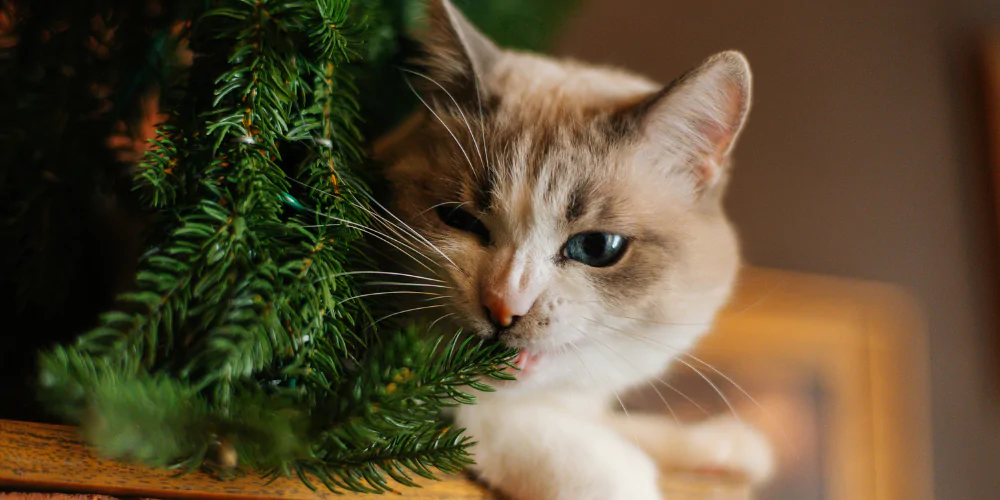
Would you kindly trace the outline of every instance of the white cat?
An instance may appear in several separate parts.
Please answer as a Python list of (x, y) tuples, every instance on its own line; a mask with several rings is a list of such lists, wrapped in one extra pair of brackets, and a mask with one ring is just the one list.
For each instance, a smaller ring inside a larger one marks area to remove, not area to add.
[(421, 72), (412, 77), (427, 108), (375, 148), (392, 186), (390, 209), (435, 247), (433, 271), (450, 290), (443, 320), (519, 349), (517, 381), (499, 384), (497, 393), (480, 394), (478, 404), (459, 408), (455, 418), (476, 439), (474, 471), (488, 484), (517, 499), (658, 500), (658, 467), (732, 469), (760, 482), (772, 470), (772, 454), (761, 434), (729, 417), (684, 426), (658, 416), (615, 413), (617, 393), (658, 376), (704, 334), (730, 293), (739, 263), (737, 239), (721, 207), (733, 147), (750, 109), (751, 73), (741, 53), (721, 52), (667, 87), (622, 71), (501, 49), (481, 34), (446, 0), (431, 1)]

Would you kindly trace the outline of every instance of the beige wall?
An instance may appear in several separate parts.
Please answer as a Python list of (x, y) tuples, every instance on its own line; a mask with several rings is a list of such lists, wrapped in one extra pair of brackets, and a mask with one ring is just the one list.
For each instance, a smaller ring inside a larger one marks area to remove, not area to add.
[(935, 474), (938, 499), (994, 499), (1000, 490), (1000, 409), (997, 370), (997, 317), (996, 226), (989, 189), (990, 176), (980, 153), (971, 67), (974, 29), (984, 20), (1000, 20), (1000, 2), (985, 0), (944, 1), (847, 1), (585, 0), (583, 9), (558, 45), (559, 53), (622, 65), (667, 81), (715, 51), (737, 47), (747, 53), (755, 72), (755, 105), (747, 130), (737, 150), (737, 170), (730, 194), (730, 211), (741, 229), (748, 261), (761, 265), (890, 281), (912, 288), (926, 305), (930, 325)]

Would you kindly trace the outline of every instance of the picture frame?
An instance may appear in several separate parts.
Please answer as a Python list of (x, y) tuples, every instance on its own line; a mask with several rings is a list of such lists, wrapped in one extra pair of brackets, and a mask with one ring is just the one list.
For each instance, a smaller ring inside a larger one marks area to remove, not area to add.
[[(755, 268), (748, 268), (741, 274), (735, 295), (708, 337), (665, 379), (674, 390), (661, 391), (677, 419), (694, 421), (718, 414), (732, 414), (763, 431), (772, 443), (777, 459), (777, 476), (757, 494), (762, 499), (922, 500), (932, 498), (931, 448), (927, 340), (923, 315), (913, 297), (901, 288), (880, 283)], [(647, 389), (637, 399), (646, 403), (640, 409), (664, 412), (662, 400)]]

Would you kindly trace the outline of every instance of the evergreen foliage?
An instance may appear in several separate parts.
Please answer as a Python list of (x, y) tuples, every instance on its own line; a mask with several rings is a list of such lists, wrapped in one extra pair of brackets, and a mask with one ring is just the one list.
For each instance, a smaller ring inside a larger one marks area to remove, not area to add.
[[(238, 464), (268, 475), (293, 475), (334, 490), (389, 492), (389, 478), (408, 485), (414, 476), (433, 477), (434, 469), (453, 473), (468, 464), (468, 439), (439, 416), (443, 407), (475, 401), (471, 390), (490, 390), (483, 380), (506, 378), (510, 349), (454, 334), (427, 336), (427, 328), (374, 317), (371, 303), (358, 299), (359, 269), (370, 269), (362, 236), (385, 219), (369, 205), (362, 132), (379, 133), (411, 108), (413, 100), (395, 67), (409, 54), (408, 20), (419, 18), (417, 0), (196, 0), (157, 3), (122, 0), (5, 2), (0, 20), (0, 115), (8, 117), (0, 129), (0, 177), (5, 237), (16, 243), (4, 255), (5, 269), (16, 270), (17, 300), (67, 303), (76, 297), (58, 295), (60, 277), (89, 264), (70, 250), (94, 236), (73, 231), (74, 206), (131, 185), (150, 221), (143, 235), (144, 252), (132, 285), (75, 342), (50, 349), (41, 355), (39, 394), (49, 411), (80, 425), (88, 441), (109, 457), (186, 470), (209, 466), (226, 475)], [(541, 29), (567, 10), (570, 0), (467, 2), (470, 16), (514, 45), (535, 46), (543, 39)], [(121, 174), (129, 169), (107, 145), (107, 138), (139, 117), (140, 99), (160, 87), (161, 108), (169, 113), (130, 181)], [(195, 56), (190, 66), (178, 62), (179, 47), (187, 45)], [(533, 29), (509, 29), (518, 17)]]

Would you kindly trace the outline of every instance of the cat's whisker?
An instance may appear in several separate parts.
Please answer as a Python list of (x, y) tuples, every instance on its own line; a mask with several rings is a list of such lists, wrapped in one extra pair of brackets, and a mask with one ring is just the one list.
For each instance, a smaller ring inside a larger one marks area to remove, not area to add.
[(424, 310), (445, 307), (448, 305), (446, 304), (436, 304), (434, 305), (417, 307), (395, 312), (384, 316), (373, 322), (368, 328), (370, 328), (383, 321), (389, 318), (403, 314)]
[(635, 321), (657, 325), (676, 327), (677, 326), (710, 326), (712, 322), (695, 322), (691, 323), (671, 322), (665, 322), (633, 317), (613, 314), (608, 315), (620, 319)]
[[(404, 246), (419, 255), (433, 262), (426, 254), (424, 254), (414, 247), (401, 240), (369, 226), (323, 214), (317, 212), (318, 215), (335, 220), (337, 224), (332, 223), (326, 224), (304, 225), (298, 227), (306, 228), (325, 227), (329, 227), (337, 225), (342, 225), (356, 229), (372, 236), (378, 237), (382, 241), (388, 244), (387, 239)], [(396, 248), (402, 252), (397, 246)]]
[(774, 283), (768, 290), (750, 304), (747, 306), (731, 314), (732, 316), (737, 317), (746, 313), (763, 303), (778, 289), (781, 283)]
[[(369, 229), (363, 226), (355, 225), (356, 228), (362, 232), (378, 239), (391, 246), (400, 252), (405, 255), (425, 269), (433, 274), (437, 274), (431, 267), (414, 255), (393, 242), (398, 242), (398, 240), (374, 230)], [(400, 241), (400, 244), (412, 249), (414, 253), (433, 263), (433, 260), (426, 255)], [(349, 223), (348, 227), (352, 227)]]
[(437, 295), (439, 296), (426, 299), (420, 299), (421, 302), (426, 302), (434, 300), (436, 300), (439, 298), (447, 298), (454, 299), (454, 296), (450, 295), (443, 295), (439, 294)]
[(401, 229), (406, 229), (413, 235), (422, 241), (426, 245), (438, 253), (458, 272), (468, 277), (468, 274), (445, 254), (435, 245), (414, 229), (403, 221), (375, 199), (370, 194), (362, 191), (368, 199), (392, 217), (403, 226)]
[[(566, 343), (577, 351), (576, 356), (581, 362), (583, 364), (588, 375), (596, 386), (597, 382), (592, 373), (593, 371), (586, 361), (584, 352), (571, 340)], [(677, 424), (681, 424), (674, 410), (663, 395), (650, 380), (646, 379), (646, 383), (654, 390), (668, 410)], [(631, 422), (631, 418), (628, 413), (619, 397), (619, 402), (629, 419), (630, 426), (634, 427)], [(636, 438), (635, 434), (633, 429), (633, 437)], [(677, 391), (672, 386), (671, 388)]]
[[(644, 341), (651, 344), (668, 348), (681, 355), (689, 358), (705, 366), (723, 378), (730, 384), (748, 398), (771, 422), (781, 433), (786, 442), (791, 448), (791, 443), (773, 417), (753, 396), (734, 380), (716, 367), (700, 358), (681, 349), (659, 341), (641, 335), (615, 328), (590, 318), (583, 318), (592, 321), (605, 328), (616, 331), (634, 339)], [(687, 365), (691, 368), (694, 369), (691, 365)]]
[(582, 350), (571, 340), (567, 342), (571, 347), (577, 351), (577, 356), (580, 360), (583, 365), (586, 372), (591, 379), (595, 386), (599, 385), (597, 381), (594, 377), (592, 368), (586, 361), (586, 357)]
[(618, 402), (624, 413), (629, 423), (633, 436), (632, 436), (635, 443), (639, 443), (638, 436), (635, 430), (635, 426), (632, 420), (631, 416), (618, 392), (614, 389), (609, 387)]
[(742, 420), (735, 408), (730, 401), (716, 384), (701, 371), (689, 363), (678, 357), (674, 356), (673, 359), (686, 366), (692, 370), (710, 385), (725, 403), (737, 420)]
[[(691, 323), (665, 322), (627, 316), (616, 315), (610, 313), (607, 315), (615, 318), (642, 322), (666, 326), (707, 326), (712, 324), (711, 322)], [(565, 302), (577, 304), (602, 304), (605, 309), (621, 309), (619, 308), (614, 308), (605, 302), (599, 300), (587, 301), (567, 300)]]
[[(404, 246), (433, 263), (434, 261), (411, 245), (403, 241), (368, 226), (320, 212), (309, 208), (302, 208), (305, 210), (318, 216), (327, 218), (369, 234), (392, 246), (401, 252), (418, 262), (420, 261), (394, 244), (389, 241), (390, 240)], [(366, 211), (372, 214), (372, 212), (361, 205), (349, 202), (358, 208)], [(329, 225), (307, 225), (301, 227), (324, 227)], [(435, 272), (425, 265), (420, 263), (426, 268), (433, 273)]]
[[(359, 229), (364, 233), (369, 235), (389, 245), (418, 264), (425, 269), (433, 274), (438, 275), (428, 264), (433, 264), (434, 260), (427, 255), (412, 246), (405, 243), (396, 238), (386, 235), (381, 232), (373, 230)], [(401, 248), (401, 245), (407, 249)]]
[[(738, 317), (747, 313), (766, 301), (774, 292), (780, 288), (781, 283), (773, 283), (768, 289), (752, 302), (746, 306), (727, 314), (728, 317)], [(634, 319), (640, 321), (649, 321), (635, 318), (623, 318), (626, 319)], [(697, 324), (689, 326), (698, 326)]]
[(464, 121), (473, 143), (482, 163), (485, 164), (485, 160), (483, 154), (475, 135), (472, 130), (472, 128), (462, 108), (452, 94), (436, 80), (422, 73), (406, 68), (400, 68), (405, 72), (418, 76), (427, 80), (439, 87), (452, 101)]
[(358, 208), (362, 210), (371, 216), (373, 221), (380, 224), (392, 233), (401, 242), (407, 242), (407, 247), (418, 253), (428, 259), (429, 261), (434, 262), (430, 257), (417, 250), (413, 245), (418, 244), (428, 246), (422, 241), (416, 240), (399, 226), (375, 211), (368, 208), (361, 204), (353, 204)]
[(608, 325), (592, 318), (584, 317), (583, 319), (594, 323), (600, 327), (605, 328), (624, 335), (626, 337), (645, 340), (658, 346), (661, 346), (669, 349), (675, 352), (684, 352), (684, 349), (668, 344), (662, 341), (643, 336), (639, 334)]
[(404, 273), (383, 271), (367, 270), (360, 271), (353, 271), (337, 273), (326, 277), (325, 279), (336, 278), (334, 277), (353, 275), (368, 275), (372, 274), (404, 277), (430, 281), (438, 283), (445, 283), (444, 281), (432, 278), (411, 274)]
[(479, 104), (479, 131), (483, 136), (483, 152), (486, 156), (483, 167), (490, 168), (489, 158), (490, 160), (490, 153), (486, 146), (486, 116), (483, 112), (483, 94), (479, 88), (479, 75), (475, 75), (474, 82), (476, 86), (476, 100)]
[(419, 213), (421, 216), (427, 212), (442, 206), (452, 204), (457, 204), (454, 210), (456, 210), (467, 204), (472, 203), (469, 201), (462, 202), (454, 201), (447, 201), (449, 202), (444, 202), (436, 204), (424, 210)]
[[(657, 395), (661, 401), (665, 406), (671, 415), (675, 422), (679, 424), (680, 422), (674, 410), (660, 391), (653, 383), (649, 378), (644, 378), (645, 381), (649, 386)], [(674, 388), (665, 382), (661, 380), (659, 381), (679, 393), (681, 392)], [(699, 406), (688, 398), (691, 403), (700, 408)], [(659, 379), (659, 377), (654, 376), (654, 378)], [(583, 319), (589, 319), (588, 317)]]
[[(358, 227), (357, 229), (363, 233), (371, 236), (391, 246), (401, 253), (414, 261), (433, 274), (437, 274), (434, 270), (416, 257), (390, 241), (383, 235), (377, 231), (373, 231), (366, 228)], [(313, 282), (319, 282), (339, 275), (321, 277)], [(372, 250), (384, 256), (388, 257), (382, 252), (372, 248)], [(439, 282), (444, 283), (442, 280), (433, 280)], [(422, 254), (419, 254), (425, 258), (428, 258)], [(333, 225), (334, 224), (329, 224), (326, 226)], [(432, 279), (430, 278), (422, 278), (425, 279)]]
[(357, 295), (349, 297), (338, 302), (338, 305), (351, 301), (369, 297), (389, 295), (397, 295), (401, 294), (414, 295), (431, 295), (435, 296), (427, 300), (437, 300), (447, 297), (431, 292), (409, 291), (387, 291), (385, 292), (377, 292)]
[[(639, 443), (638, 437), (635, 431), (635, 427), (627, 408), (617, 391), (613, 388), (613, 384), (608, 380), (608, 385), (623, 411), (626, 417), (629, 422), (629, 426), (632, 432), (634, 441), (635, 443)], [(570, 323), (570, 326), (576, 329), (587, 339), (593, 341), (597, 341), (594, 338), (587, 336), (583, 330)], [(580, 351), (581, 357), (581, 361), (584, 357), (582, 351)], [(604, 378), (608, 379), (606, 374)]]
[[(416, 243), (397, 231), (402, 229), (372, 210), (360, 203), (344, 198), (348, 203), (373, 217), (376, 222), (380, 222), (399, 238), (395, 238), (376, 229), (342, 219), (307, 208), (305, 210), (322, 217), (326, 217), (335, 220), (352, 224), (360, 228), (366, 228), (371, 231), (373, 236), (397, 249), (411, 258), (433, 274), (437, 274), (425, 264), (401, 249), (397, 245), (390, 243), (387, 239), (394, 241), (401, 245), (405, 246), (430, 262), (435, 262), (430, 257), (416, 249), (411, 243)], [(295, 179), (289, 179), (311, 190), (330, 195), (331, 193), (304, 183)], [(366, 192), (361, 190), (369, 199), (384, 209), (386, 209)], [(440, 253), (438, 249), (424, 239), (424, 243)], [(386, 211), (391, 215), (405, 225), (400, 219), (387, 210)], [(303, 226), (307, 227), (321, 227), (319, 226)], [(346, 185), (351, 183), (345, 180)], [(445, 258), (451, 261), (442, 253)], [(410, 228), (412, 232), (417, 233)]]
[[(482, 141), (483, 151), (487, 161), (490, 157), (488, 151), (486, 137), (486, 122), (482, 100), (482, 92), (480, 86), (480, 77), (477, 73), (473, 78), (474, 86), (477, 98), (479, 118), (479, 126), (482, 137)], [(489, 162), (484, 160), (484, 167), (490, 168)]]
[[(656, 393), (667, 409), (672, 416), (675, 422), (679, 424), (680, 422), (674, 410), (663, 395), (655, 385), (650, 379), (646, 378), (645, 381), (652, 389)], [(675, 391), (680, 392), (668, 384), (660, 380), (660, 382), (669, 387)], [(568, 342), (574, 345), (579, 351), (579, 348), (571, 341)], [(699, 406), (688, 398), (689, 401), (694, 404), (700, 408)], [(605, 346), (607, 349), (611, 350), (609, 346)], [(583, 332), (581, 329), (581, 335)]]
[(400, 239), (415, 244), (425, 244), (421, 241), (414, 239), (412, 235), (404, 231), (402, 227), (383, 216), (376, 211), (364, 206), (365, 205), (357, 204), (356, 206), (371, 216), (375, 222), (380, 224), (390, 231)]
[(650, 379), (645, 379), (645, 381), (649, 386), (654, 391), (665, 406), (669, 412), (676, 423), (680, 424), (680, 421), (677, 416), (674, 410), (663, 395), (656, 386)]
[(437, 120), (446, 130), (450, 135), (465, 157), (470, 168), (474, 173), (476, 171), (474, 164), (459, 140), (452, 130), (448, 126), (442, 118), (438, 114), (415, 89), (408, 78), (404, 78), (404, 80), (410, 89), (423, 105)]
[[(675, 392), (707, 416), (712, 415), (709, 411), (699, 404), (686, 394), (667, 382), (657, 375), (653, 375), (651, 378)], [(583, 319), (590, 321), (600, 326), (620, 333), (626, 336), (627, 338), (640, 339), (624, 331), (605, 324), (591, 318), (584, 317)], [(665, 347), (669, 347), (677, 351), (681, 350), (664, 344)]]
[(683, 398), (688, 402), (707, 416), (711, 416), (711, 412), (710, 412), (692, 398), (682, 391), (674, 386), (666, 382), (660, 377), (654, 377), (654, 380), (665, 386), (673, 391)]
[[(674, 346), (657, 339), (641, 336), (639, 334), (622, 330), (600, 322), (600, 326), (620, 332), (628, 336), (640, 339), (648, 342), (652, 347), (656, 348), (661, 347), (669, 349), (676, 352), (684, 352), (684, 349)], [(706, 352), (730, 352), (740, 349), (736, 347), (718, 346), (712, 346), (710, 347), (699, 347)], [(668, 325), (671, 326), (691, 326), (684, 324), (679, 325)], [(617, 318), (617, 316), (609, 315), (608, 316)]]
[(364, 282), (359, 284), (362, 286), (391, 286), (395, 285), (400, 286), (428, 287), (433, 288), (441, 288), (453, 290), (454, 288), (446, 285), (432, 284), (423, 283), (403, 282), (381, 282)]
[(773, 416), (771, 412), (766, 409), (752, 396), (740, 384), (736, 383), (733, 379), (711, 364), (694, 355), (687, 353), (683, 353), (683, 355), (703, 365), (722, 377), (751, 401), (768, 419), (774, 427), (781, 435), (789, 449), (794, 449), (790, 439), (784, 431), (782, 427)]
[(434, 326), (439, 322), (449, 317), (454, 316), (457, 314), (453, 312), (441, 316), (434, 320), (427, 328), (428, 332), (432, 331)]
[[(729, 313), (727, 317), (737, 317), (747, 313), (764, 302), (780, 287), (780, 283), (775, 283), (764, 293), (748, 305), (736, 311)], [(707, 326), (712, 324), (712, 322), (681, 323), (657, 321), (648, 319), (612, 314), (613, 317), (642, 322), (667, 326)], [(585, 301), (567, 300), (567, 302), (581, 304), (599, 303), (604, 304), (604, 301)], [(605, 304), (604, 308), (613, 309), (618, 309)]]
[[(379, 256), (385, 262), (395, 262), (399, 260), (399, 255), (397, 254), (389, 255), (388, 250), (380, 248), (378, 246), (370, 245), (365, 250), (365, 252), (370, 252), (371, 254)], [(429, 271), (436, 276), (441, 277), (439, 273), (433, 270)], [(435, 282), (442, 283), (446, 283), (445, 281), (439, 280), (434, 280)], [(427, 269), (427, 266), (422, 266), (426, 269)], [(416, 270), (411, 270), (412, 272), (416, 272)]]
[(712, 322), (698, 322), (690, 323), (658, 321), (619, 315), (609, 313), (608, 316), (619, 319), (634, 321), (656, 325), (674, 327), (690, 326), (691, 327), (700, 327), (711, 326)]

